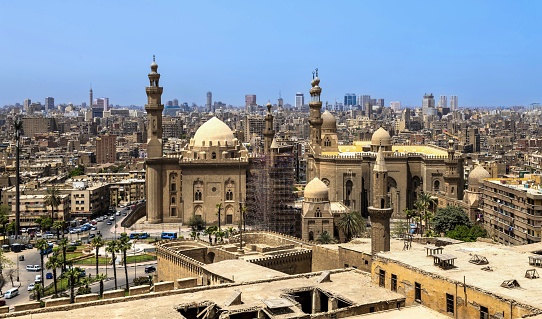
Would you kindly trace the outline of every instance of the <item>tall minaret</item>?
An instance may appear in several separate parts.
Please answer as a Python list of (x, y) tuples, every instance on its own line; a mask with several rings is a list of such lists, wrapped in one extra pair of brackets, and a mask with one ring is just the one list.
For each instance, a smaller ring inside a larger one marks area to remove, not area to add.
[(89, 104), (89, 108), (92, 109), (93, 103), (93, 94), (92, 85), (90, 86), (89, 99), (90, 97)]
[(147, 117), (148, 121), (147, 126), (147, 158), (153, 158), (162, 157), (163, 152), (162, 137), (162, 114), (164, 107), (161, 103), (161, 97), (163, 90), (159, 85), (160, 74), (157, 72), (158, 66), (155, 61), (155, 57), (153, 54), (153, 61), (150, 67), (151, 71), (148, 76), (151, 85), (146, 88), (146, 92), (148, 97), (148, 102), (144, 109), (147, 111)]
[(310, 127), (310, 142), (313, 149), (316, 154), (320, 154), (321, 134), (321, 127), (323, 120), (321, 117), (321, 113), (322, 103), (320, 99), (321, 92), (322, 90), (319, 86), (320, 81), (318, 77), (318, 68), (313, 73), (313, 79), (311, 83), (312, 87), (310, 90), (311, 99), (309, 103), (310, 111), (309, 119)]
[(371, 251), (373, 255), (379, 251), (390, 251), (390, 218), (394, 210), (389, 206), (389, 198), (387, 192), (387, 186), (388, 172), (385, 164), (382, 145), (380, 146), (377, 155), (375, 164), (373, 170), (372, 192), (373, 198), (373, 205), (368, 208), (371, 221), (372, 236), (371, 237)]
[(267, 106), (267, 113), (265, 117), (265, 126), (263, 134), (264, 136), (264, 154), (269, 154), (270, 152), (270, 147), (272, 143), (275, 133), (273, 129), (273, 116), (271, 112), (272, 105), (269, 101), (266, 106)]
[(454, 156), (455, 154), (454, 141), (449, 139), (449, 146), (447, 152), (447, 159), (443, 162), (445, 162), (446, 169), (444, 174), (445, 188), (446, 197), (461, 199), (463, 198), (463, 188), (459, 186), (462, 185), (460, 178), (460, 170), (459, 159)]

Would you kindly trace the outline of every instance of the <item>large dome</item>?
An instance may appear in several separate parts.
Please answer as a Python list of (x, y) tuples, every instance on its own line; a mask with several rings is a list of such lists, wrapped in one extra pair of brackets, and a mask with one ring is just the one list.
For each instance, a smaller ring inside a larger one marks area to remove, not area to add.
[(309, 182), (306, 186), (304, 191), (304, 195), (305, 199), (314, 199), (322, 201), (326, 201), (328, 200), (328, 196), (329, 190), (325, 183), (322, 182), (319, 178), (315, 177), (314, 179)]
[(483, 180), (483, 179), (491, 177), (490, 173), (486, 170), (480, 165), (477, 165), (470, 173), (468, 177), (468, 182), (470, 188), (470, 186), (474, 186), (481, 185)]
[(208, 146), (211, 144), (208, 142), (212, 142), (212, 146), (216, 146), (220, 144), (221, 146), (225, 146), (225, 141), (229, 147), (230, 146), (234, 145), (234, 136), (232, 131), (226, 124), (216, 117), (213, 117), (199, 127), (194, 136), (194, 145), (198, 147), (201, 146)]
[(391, 138), (389, 134), (384, 128), (380, 127), (378, 130), (373, 133), (371, 140), (371, 145), (391, 146)]
[(337, 126), (336, 125), (336, 119), (333, 114), (331, 114), (327, 109), (321, 116), (323, 120), (322, 129), (325, 130), (329, 130), (336, 131)]

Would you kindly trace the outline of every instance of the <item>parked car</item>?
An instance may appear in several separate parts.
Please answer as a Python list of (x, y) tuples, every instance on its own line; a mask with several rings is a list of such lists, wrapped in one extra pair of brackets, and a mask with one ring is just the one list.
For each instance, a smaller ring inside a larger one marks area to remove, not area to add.
[(146, 266), (145, 269), (145, 273), (151, 273), (156, 271), (156, 270), (155, 266)]
[(47, 273), (46, 274), (46, 279), (53, 279), (53, 273), (49, 272)]
[(41, 275), (36, 275), (35, 278), (35, 283), (40, 283), (42, 282), (42, 278)]
[(26, 270), (31, 271), (41, 271), (41, 266), (39, 265), (27, 265), (26, 268)]
[(29, 249), (33, 249), (33, 244), (29, 243), (27, 245), (26, 243), (26, 248)]
[(112, 221), (108, 221), (107, 224), (108, 225), (112, 225)]
[(35, 286), (35, 283), (30, 283), (27, 288), (28, 291), (30, 291), (34, 290)]

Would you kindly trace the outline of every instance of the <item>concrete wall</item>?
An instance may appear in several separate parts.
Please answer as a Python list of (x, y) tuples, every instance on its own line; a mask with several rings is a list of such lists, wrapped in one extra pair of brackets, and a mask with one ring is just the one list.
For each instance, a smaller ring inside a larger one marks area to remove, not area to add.
[(196, 287), (198, 284), (198, 278), (184, 278), (176, 280), (177, 284), (177, 289), (182, 289)]
[(40, 308), (40, 304), (41, 305), (39, 301), (35, 301), (35, 302), (26, 303), (14, 305), (14, 310), (15, 312), (19, 311), (23, 311), (28, 310)]
[[(427, 307), (444, 314), (451, 315), (446, 310), (446, 294), (450, 294), (454, 296), (455, 304), (455, 311), (458, 319), (480, 318), (480, 307), (483, 306), (488, 308), (490, 318), (517, 318), (537, 312), (537, 309), (510, 299), (506, 299), (487, 291), (452, 280), (417, 269), (407, 265), (378, 256), (373, 260), (371, 273), (373, 282), (379, 284), (379, 273), (381, 269), (385, 271), (385, 288), (391, 289), (391, 274), (397, 275), (397, 292), (406, 296), (406, 306), (416, 303), (420, 303)], [(421, 284), (421, 300), (416, 302), (415, 298), (415, 283)]]
[(354, 250), (339, 246), (338, 252), (339, 254), (339, 260), (341, 267), (353, 267), (367, 272), (371, 272), (372, 256), (369, 252), (362, 252)]
[(249, 260), (249, 262), (253, 263), (272, 269), (286, 273), (291, 275), (304, 273), (311, 272), (312, 262), (312, 251), (308, 250), (299, 251), (291, 253), (283, 254), (275, 256)]
[(103, 293), (103, 299), (107, 299), (116, 298), (125, 297), (125, 294), (124, 290), (120, 289), (119, 290), (115, 290), (109, 291)]
[(154, 284), (154, 292), (160, 292), (164, 291), (173, 290), (175, 287), (175, 283), (172, 281), (169, 281), (165, 282), (161, 282)]
[(150, 285), (139, 285), (141, 286), (130, 287), (129, 290), (129, 295), (131, 296), (143, 294), (151, 292), (150, 291)]
[(63, 305), (70, 304), (70, 298), (68, 297), (66, 298), (62, 298), (50, 299), (45, 301), (45, 306), (48, 307)]
[(92, 301), (99, 300), (100, 296), (96, 293), (90, 293), (92, 294), (88, 294), (77, 296), (75, 298), (75, 302), (78, 303), (87, 302)]

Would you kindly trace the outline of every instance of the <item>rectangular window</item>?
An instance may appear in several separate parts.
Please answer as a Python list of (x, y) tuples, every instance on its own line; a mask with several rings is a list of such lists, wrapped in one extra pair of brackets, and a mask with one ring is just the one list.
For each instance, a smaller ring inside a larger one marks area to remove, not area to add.
[(446, 308), (447, 312), (453, 314), (455, 309), (454, 300), (454, 296), (450, 294), (447, 293), (446, 296)]
[(487, 307), (481, 306), (480, 307), (480, 319), (487, 319), (489, 318), (488, 309)]
[(382, 270), (382, 268), (379, 272), (379, 286), (381, 287), (385, 287), (385, 270)]
[(397, 275), (393, 274), (391, 276), (391, 290), (393, 291), (397, 291)]
[(415, 283), (415, 300), (421, 302), (421, 284), (416, 282)]
[(175, 207), (171, 207), (171, 216), (176, 216), (177, 215), (176, 208)]

